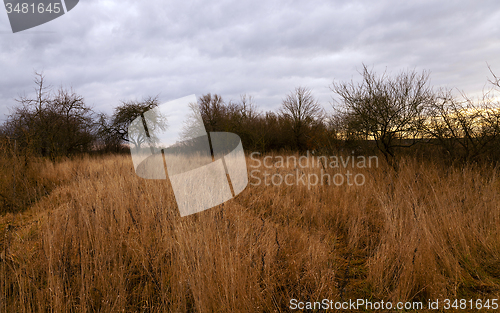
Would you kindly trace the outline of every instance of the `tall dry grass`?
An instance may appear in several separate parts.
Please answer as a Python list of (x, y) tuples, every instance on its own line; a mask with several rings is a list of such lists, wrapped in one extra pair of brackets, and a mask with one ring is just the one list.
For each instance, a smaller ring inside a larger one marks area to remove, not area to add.
[(0, 214), (20, 212), (26, 209), (31, 205), (50, 193), (54, 189), (59, 185), (67, 183), (75, 173), (67, 168), (45, 158), (35, 157), (24, 151), (18, 150), (13, 140), (0, 140)]
[[(350, 170), (365, 175), (366, 181), (363, 186), (252, 185), (257, 181), (251, 178), (249, 186), (233, 200), (207, 211), (181, 218), (177, 210), (173, 193), (168, 181), (143, 180), (135, 175), (130, 158), (125, 156), (110, 156), (102, 158), (80, 158), (42, 167), (40, 175), (63, 177), (59, 186), (22, 214), (8, 214), (1, 217), (0, 312), (31, 312), (36, 311), (69, 312), (91, 311), (98, 312), (263, 312), (288, 311), (290, 298), (308, 301), (326, 299), (339, 300), (362, 298), (389, 301), (424, 300), (436, 298), (498, 298), (500, 294), (500, 180), (498, 169), (485, 166), (443, 167), (431, 162), (422, 162), (407, 158), (400, 163), (398, 172), (382, 164), (377, 168)], [(259, 168), (270, 173), (320, 173), (322, 167), (308, 168)], [(346, 169), (325, 169), (330, 174), (345, 173)], [(256, 165), (249, 157), (248, 165)]]

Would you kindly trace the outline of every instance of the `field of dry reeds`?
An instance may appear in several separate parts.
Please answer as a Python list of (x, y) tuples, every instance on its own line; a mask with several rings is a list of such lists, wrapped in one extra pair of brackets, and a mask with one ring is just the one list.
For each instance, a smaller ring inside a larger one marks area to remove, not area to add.
[[(426, 304), (429, 299), (500, 299), (500, 170), (491, 166), (469, 165), (453, 167), (407, 157), (400, 161), (397, 171), (381, 162), (378, 167), (350, 169), (366, 177), (363, 185), (342, 185), (263, 184), (250, 177), (250, 185), (235, 198), (214, 208), (181, 218), (168, 180), (145, 180), (135, 175), (130, 156), (88, 156), (63, 160), (56, 163), (40, 160), (30, 164), (18, 162), (17, 190), (12, 190), (12, 167), (4, 161), (2, 188), (4, 206), (26, 205), (22, 211), (0, 214), (0, 312), (286, 312), (290, 310), (290, 300), (309, 301), (363, 299), (374, 301), (421, 301)], [(341, 173), (347, 169), (325, 167), (298, 168), (282, 167), (255, 169), (256, 162), (247, 157), (248, 169), (277, 174)], [(18, 200), (8, 200), (12, 192), (18, 192)], [(23, 194), (18, 184), (26, 184)]]

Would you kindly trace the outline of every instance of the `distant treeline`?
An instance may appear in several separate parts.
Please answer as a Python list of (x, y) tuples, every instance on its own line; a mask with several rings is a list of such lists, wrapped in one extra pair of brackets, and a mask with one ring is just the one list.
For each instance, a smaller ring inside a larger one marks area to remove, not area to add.
[[(340, 150), (361, 153), (381, 153), (390, 164), (407, 151), (423, 155), (433, 154), (450, 160), (471, 161), (489, 160), (496, 161), (500, 156), (500, 110), (492, 92), (500, 87), (500, 79), (494, 75), (490, 81), (492, 89), (480, 99), (474, 101), (463, 94), (454, 97), (452, 90), (436, 89), (429, 85), (429, 76), (428, 72), (403, 71), (396, 75), (378, 75), (363, 65), (360, 82), (333, 82), (331, 86), (333, 103), (331, 112), (326, 112), (307, 87), (298, 87), (284, 97), (278, 110), (262, 112), (257, 108), (251, 96), (243, 95), (239, 101), (226, 101), (218, 94), (204, 94), (197, 100), (206, 130), (233, 132), (240, 136), (245, 150), (264, 152), (285, 150), (304, 151), (308, 150), (326, 154), (336, 153)], [(141, 101), (124, 101), (115, 108), (112, 115), (95, 112), (85, 102), (83, 97), (71, 90), (61, 88), (55, 92), (45, 85), (43, 73), (35, 73), (36, 93), (34, 97), (19, 97), (18, 104), (0, 129), (0, 136), (4, 146), (19, 153), (56, 159), (60, 157), (84, 153), (125, 152), (134, 140), (128, 137), (128, 125), (141, 114), (159, 105), (158, 97), (148, 97)]]

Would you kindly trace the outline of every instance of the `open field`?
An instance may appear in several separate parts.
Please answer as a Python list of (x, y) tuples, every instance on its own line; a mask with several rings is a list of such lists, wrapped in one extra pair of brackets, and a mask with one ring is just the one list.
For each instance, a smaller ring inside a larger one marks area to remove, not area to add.
[[(3, 213), (0, 218), (0, 312), (265, 312), (289, 312), (290, 300), (307, 301), (365, 299), (372, 301), (422, 301), (425, 305), (429, 299), (500, 299), (500, 169), (486, 166), (445, 167), (408, 158), (401, 161), (398, 172), (382, 163), (370, 168), (288, 167), (254, 168), (258, 162), (247, 157), (248, 169), (280, 175), (321, 173), (342, 174), (349, 170), (366, 178), (361, 186), (344, 184), (327, 186), (324, 180), (314, 185), (260, 183), (250, 177), (250, 185), (234, 199), (207, 211), (180, 218), (169, 181), (145, 180), (135, 175), (129, 155), (77, 158), (56, 163), (41, 161), (18, 173), (20, 183), (38, 180), (29, 194), (29, 208), (19, 213)], [(10, 183), (2, 183), (2, 189), (10, 188)], [(13, 205), (4, 199), (3, 206)]]

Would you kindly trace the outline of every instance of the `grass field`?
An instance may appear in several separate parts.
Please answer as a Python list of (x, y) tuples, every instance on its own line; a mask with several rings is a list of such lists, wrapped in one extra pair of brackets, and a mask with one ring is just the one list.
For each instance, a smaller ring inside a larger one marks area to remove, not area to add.
[[(401, 161), (397, 172), (382, 163), (378, 167), (350, 169), (366, 178), (363, 185), (354, 185), (255, 184), (255, 179), (235, 198), (210, 210), (180, 218), (169, 181), (145, 180), (135, 175), (130, 156), (79, 157), (55, 163), (47, 161), (18, 165), (19, 184), (25, 184), (25, 193), (16, 190), (20, 196), (30, 198), (15, 200), (29, 208), (17, 213), (3, 213), (0, 218), (0, 312), (288, 312), (291, 298), (303, 301), (366, 299), (372, 301), (422, 301), (426, 306), (428, 299), (500, 299), (500, 169), (484, 166), (443, 167), (434, 162), (417, 161), (408, 157)], [(282, 175), (293, 173), (343, 173), (346, 169), (314, 167), (306, 168), (277, 167), (271, 169), (260, 166), (259, 170)], [(10, 194), (12, 181), (1, 184), (5, 195)], [(12, 166), (3, 167), (4, 177), (11, 177)], [(3, 206), (16, 205), (8, 201), (4, 196)], [(247, 164), (255, 166), (256, 162), (248, 157)]]

